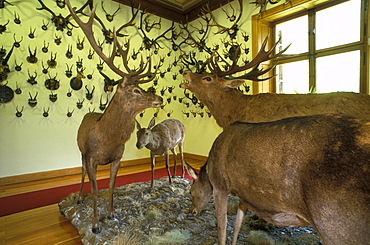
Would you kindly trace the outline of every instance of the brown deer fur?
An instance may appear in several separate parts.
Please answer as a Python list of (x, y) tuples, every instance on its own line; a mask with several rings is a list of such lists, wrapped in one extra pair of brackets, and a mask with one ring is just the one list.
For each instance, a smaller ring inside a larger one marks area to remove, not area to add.
[(364, 245), (370, 242), (370, 122), (346, 116), (332, 115), (315, 115), (317, 116), (294, 117), (266, 123), (235, 123), (225, 129), (214, 142), (207, 161), (198, 174), (187, 164), (187, 168), (194, 181), (190, 191), (193, 199), (191, 210), (194, 215), (198, 214), (207, 203), (213, 192), (218, 224), (219, 244), (224, 245), (226, 240), (227, 204), (228, 193), (231, 193), (239, 197), (240, 203), (234, 226), (234, 235), (232, 244), (236, 244), (237, 236), (245, 213), (248, 209), (267, 221), (280, 226), (299, 226), (312, 225), (317, 231), (324, 245)]
[(180, 154), (182, 167), (182, 172), (181, 177), (184, 177), (184, 164), (183, 147), (183, 143), (185, 135), (185, 126), (179, 120), (173, 119), (167, 119), (156, 125), (155, 124), (155, 117), (153, 117), (149, 124), (148, 128), (142, 128), (137, 121), (137, 141), (136, 145), (138, 149), (145, 147), (150, 150), (151, 162), (152, 179), (151, 180), (151, 187), (153, 190), (154, 184), (154, 175), (155, 159), (155, 155), (165, 155), (165, 159), (167, 172), (169, 179), (170, 184), (172, 184), (169, 167), (169, 156), (168, 152), (171, 150), (173, 152), (174, 162), (173, 178), (176, 174), (176, 146), (178, 146)]
[[(81, 28), (92, 47), (97, 54), (109, 67), (113, 71), (121, 77), (117, 85), (117, 89), (111, 101), (103, 114), (99, 113), (88, 113), (84, 118), (78, 130), (77, 142), (82, 155), (82, 162), (83, 168), (81, 186), (79, 196), (79, 202), (83, 201), (83, 188), (85, 175), (88, 173), (92, 192), (94, 215), (92, 225), (92, 230), (95, 234), (100, 232), (97, 204), (97, 190), (96, 171), (98, 165), (102, 165), (111, 164), (110, 173), (108, 218), (114, 219), (113, 198), (113, 190), (115, 185), (116, 175), (120, 164), (120, 160), (124, 151), (124, 145), (131, 135), (135, 126), (135, 116), (145, 109), (151, 107), (158, 108), (162, 103), (163, 99), (151, 92), (142, 90), (138, 85), (149, 82), (154, 79), (157, 69), (153, 74), (151, 71), (151, 60), (149, 56), (146, 62), (142, 59), (138, 69), (131, 69), (128, 65), (129, 42), (124, 50), (118, 41), (115, 30), (113, 36), (113, 45), (111, 55), (107, 57), (95, 40), (92, 29), (96, 8), (96, 4), (93, 8), (87, 22), (82, 22), (73, 9), (69, 1), (65, 0), (71, 15)], [(122, 71), (114, 62), (118, 50), (126, 72)]]
[(219, 126), (224, 128), (236, 121), (255, 123), (273, 121), (288, 117), (311, 115), (330, 113), (347, 114), (361, 119), (370, 120), (370, 95), (347, 92), (341, 92), (321, 94), (268, 94), (246, 95), (237, 90), (237, 87), (243, 84), (244, 80), (227, 80), (210, 73), (197, 74), (197, 73), (186, 72), (183, 77), (189, 82), (181, 84), (182, 88), (190, 90), (203, 104), (207, 106)]
[[(83, 167), (82, 178), (79, 196), (79, 200), (83, 201), (83, 193), (84, 179), (87, 171), (90, 182), (94, 206), (93, 231), (98, 234), (100, 230), (98, 223), (97, 200), (97, 192), (98, 190), (96, 178), (96, 170), (98, 165), (105, 165), (111, 163), (109, 190), (109, 205), (108, 212), (109, 218), (114, 218), (113, 201), (113, 189), (115, 185), (116, 176), (124, 150), (124, 144), (130, 137), (135, 127), (135, 116), (146, 108), (153, 107), (159, 107), (162, 102), (162, 98), (150, 92), (146, 92), (136, 85), (125, 85), (124, 82), (120, 82), (116, 92), (104, 113), (89, 113), (85, 115), (78, 131), (77, 142), (82, 155), (82, 163)], [(122, 79), (127, 81), (127, 78)]]

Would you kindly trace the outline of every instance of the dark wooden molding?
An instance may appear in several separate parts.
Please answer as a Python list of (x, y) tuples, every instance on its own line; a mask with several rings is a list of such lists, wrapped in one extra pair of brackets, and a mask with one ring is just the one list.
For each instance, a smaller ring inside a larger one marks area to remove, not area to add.
[[(163, 3), (155, 0), (137, 0), (132, 3), (134, 8), (138, 8), (140, 4), (140, 9), (148, 12), (163, 18), (179, 23), (186, 23), (197, 19), (201, 13), (201, 7), (207, 3), (212, 11), (228, 3), (228, 0), (213, 0), (215, 1), (207, 0), (202, 0), (187, 9), (180, 9)], [(131, 0), (112, 0), (124, 5), (131, 6)]]

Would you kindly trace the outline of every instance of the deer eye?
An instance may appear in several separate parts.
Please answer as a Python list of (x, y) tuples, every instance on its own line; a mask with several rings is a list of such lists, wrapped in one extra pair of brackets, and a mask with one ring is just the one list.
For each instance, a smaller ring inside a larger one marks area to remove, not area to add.
[(204, 77), (203, 80), (210, 81), (212, 80), (212, 78), (207, 76), (208, 77)]
[(141, 90), (137, 88), (134, 88), (133, 92), (137, 94), (141, 94)]

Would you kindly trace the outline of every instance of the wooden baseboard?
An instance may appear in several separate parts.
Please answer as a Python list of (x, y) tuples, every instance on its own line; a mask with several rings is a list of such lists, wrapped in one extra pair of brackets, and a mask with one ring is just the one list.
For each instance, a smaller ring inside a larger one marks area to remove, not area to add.
[[(41, 172), (37, 173), (28, 174), (13, 176), (0, 178), (0, 186), (3, 186), (16, 184), (34, 181), (54, 178), (68, 176), (72, 175), (81, 174), (82, 170), (82, 167), (74, 167), (76, 168), (71, 168), (58, 170)], [(144, 158), (140, 159), (136, 159), (132, 160), (121, 161), (120, 168), (124, 167), (140, 165), (145, 164), (150, 164), (150, 158)], [(184, 159), (192, 159), (206, 162), (207, 157), (199, 155), (188, 153), (184, 153)], [(110, 165), (106, 165), (102, 166), (98, 166), (98, 171), (106, 170), (110, 169)], [(164, 162), (164, 156), (159, 156), (155, 158), (157, 163)]]

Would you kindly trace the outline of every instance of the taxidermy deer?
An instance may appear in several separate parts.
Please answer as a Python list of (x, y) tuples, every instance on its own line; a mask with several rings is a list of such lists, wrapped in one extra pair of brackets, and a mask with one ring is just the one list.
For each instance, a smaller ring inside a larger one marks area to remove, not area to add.
[[(270, 94), (270, 93), (251, 95), (246, 95), (240, 92), (237, 88), (245, 82), (245, 79), (259, 81), (268, 79), (259, 79), (258, 77), (270, 71), (274, 66), (264, 70), (259, 70), (258, 66), (262, 62), (278, 58), (285, 50), (282, 51), (275, 55), (271, 55), (275, 48), (278, 42), (270, 50), (264, 51), (268, 40), (266, 38), (259, 52), (253, 60), (242, 66), (237, 66), (237, 51), (234, 57), (233, 62), (228, 71), (222, 71), (216, 60), (218, 59), (216, 53), (210, 58), (208, 66), (211, 72), (199, 74), (190, 72), (185, 72), (183, 76), (188, 82), (180, 85), (182, 88), (190, 90), (209, 110), (214, 117), (218, 125), (224, 128), (236, 121), (249, 122), (264, 122), (273, 121), (288, 117), (332, 113), (347, 114), (361, 119), (370, 120), (370, 96), (365, 94), (361, 94), (349, 92), (340, 92), (321, 94)], [(230, 75), (250, 69), (253, 69), (244, 75), (230, 77)]]
[(175, 147), (178, 146), (180, 152), (182, 167), (182, 172), (181, 177), (184, 178), (184, 169), (183, 144), (184, 139), (185, 135), (185, 128), (183, 124), (178, 120), (174, 119), (168, 119), (163, 121), (155, 126), (155, 118), (153, 117), (149, 124), (148, 128), (142, 128), (137, 120), (136, 122), (138, 131), (137, 132), (137, 141), (136, 145), (138, 149), (145, 147), (150, 150), (151, 162), (152, 179), (151, 180), (151, 187), (153, 190), (154, 184), (154, 175), (155, 159), (155, 155), (165, 155), (165, 162), (170, 184), (172, 184), (169, 167), (169, 156), (168, 151), (171, 150), (174, 156), (174, 165), (173, 178), (176, 174), (176, 157), (177, 155)]
[[(120, 160), (123, 154), (125, 142), (129, 139), (135, 127), (135, 116), (145, 109), (151, 107), (158, 108), (162, 103), (163, 99), (152, 92), (145, 91), (137, 85), (149, 82), (155, 77), (151, 71), (151, 61), (149, 57), (147, 64), (142, 61), (139, 68), (133, 72), (128, 66), (128, 57), (129, 45), (125, 51), (117, 40), (115, 34), (111, 57), (107, 57), (98, 46), (92, 33), (92, 27), (95, 10), (95, 6), (90, 16), (88, 22), (84, 23), (77, 17), (68, 0), (66, 2), (68, 7), (73, 17), (84, 32), (94, 50), (115, 73), (123, 78), (118, 82), (116, 91), (104, 113), (89, 113), (85, 115), (78, 130), (77, 140), (82, 156), (82, 177), (81, 186), (79, 194), (79, 201), (83, 201), (83, 194), (84, 178), (87, 171), (90, 182), (94, 209), (92, 229), (93, 233), (98, 233), (102, 230), (99, 226), (99, 220), (97, 208), (97, 194), (98, 190), (96, 176), (97, 165), (102, 165), (111, 164), (110, 171), (109, 196), (108, 219), (115, 219), (113, 204), (113, 191), (115, 184), (116, 176), (120, 164)], [(117, 50), (121, 55), (124, 66), (128, 73), (122, 71), (113, 63)], [(147, 79), (143, 79), (149, 76), (151, 76)], [(147, 72), (143, 73), (147, 68)]]
[(232, 244), (236, 244), (238, 234), (244, 215), (248, 209), (263, 219), (276, 225), (293, 227), (311, 225), (317, 230), (323, 244), (328, 245), (364, 245), (370, 242), (370, 122), (347, 116), (326, 114), (320, 115), (286, 118), (278, 121), (263, 123), (235, 123), (225, 129), (216, 139), (209, 154), (208, 160), (198, 174), (187, 164), (186, 168), (194, 181), (190, 191), (193, 200), (191, 211), (193, 215), (197, 215), (207, 203), (213, 193), (218, 223), (219, 244), (224, 245), (226, 240), (227, 204), (228, 194), (231, 193), (239, 197), (239, 207), (234, 225), (234, 234)]

